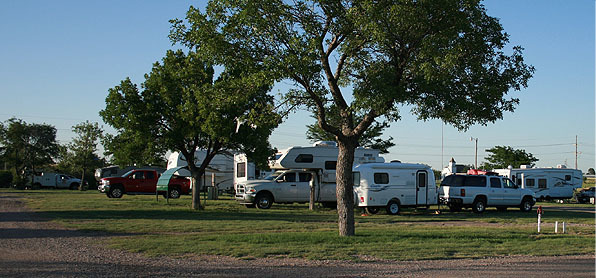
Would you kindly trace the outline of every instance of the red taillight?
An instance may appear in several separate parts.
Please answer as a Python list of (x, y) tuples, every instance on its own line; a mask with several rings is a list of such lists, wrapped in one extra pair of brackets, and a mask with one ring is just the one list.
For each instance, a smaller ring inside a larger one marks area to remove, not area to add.
[(364, 197), (360, 197), (360, 201), (363, 202), (364, 202)]
[(461, 189), (460, 192), (460, 196), (465, 197), (465, 189)]

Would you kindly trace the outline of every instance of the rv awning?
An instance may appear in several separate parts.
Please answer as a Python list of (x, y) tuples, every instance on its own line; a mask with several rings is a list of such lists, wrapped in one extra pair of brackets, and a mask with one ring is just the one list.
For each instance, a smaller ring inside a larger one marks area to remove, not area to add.
[(162, 173), (157, 182), (156, 188), (156, 192), (159, 191), (168, 191), (168, 187), (171, 177), (179, 170), (183, 168), (185, 168), (188, 166), (180, 166), (182, 167), (177, 167), (169, 169)]

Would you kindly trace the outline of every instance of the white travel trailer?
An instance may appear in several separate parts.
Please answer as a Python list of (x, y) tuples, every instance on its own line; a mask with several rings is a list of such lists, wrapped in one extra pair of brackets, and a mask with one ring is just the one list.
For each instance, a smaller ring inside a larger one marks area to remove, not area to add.
[[(212, 159), (205, 172), (203, 183), (205, 185), (215, 185), (221, 191), (233, 191), (234, 164), (233, 157), (234, 156), (225, 154), (218, 154)], [(173, 152), (168, 159), (167, 169), (183, 166), (187, 166), (188, 164), (184, 156), (178, 152)], [(195, 165), (200, 166), (206, 156), (206, 151), (202, 150), (195, 150)], [(176, 175), (186, 177), (190, 177), (190, 171), (186, 169), (181, 169), (174, 174)]]
[(402, 207), (427, 207), (438, 204), (438, 193), (433, 171), (429, 166), (421, 164), (402, 163), (397, 161), (389, 163), (371, 163), (358, 165), (353, 168), (354, 182), (354, 189), (357, 196), (357, 203), (359, 207), (365, 208), (368, 213), (373, 214), (377, 213), (380, 209), (385, 208), (388, 214), (394, 215), (399, 213)]
[(563, 165), (558, 165), (557, 168), (532, 168), (522, 164), (520, 168), (494, 169), (493, 171), (500, 175), (512, 179), (517, 185), (535, 192), (535, 198), (539, 200), (560, 199), (568, 199), (573, 197), (574, 189), (582, 188), (583, 179), (581, 170), (567, 168)]

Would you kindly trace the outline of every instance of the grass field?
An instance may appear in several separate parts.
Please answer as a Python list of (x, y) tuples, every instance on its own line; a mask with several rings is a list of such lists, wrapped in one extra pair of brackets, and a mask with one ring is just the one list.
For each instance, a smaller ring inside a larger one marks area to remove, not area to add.
[[(91, 191), (84, 192), (61, 190), (18, 191), (2, 189), (0, 193), (21, 194), (30, 208), (66, 226), (80, 230), (107, 233), (110, 237), (97, 237), (100, 243), (115, 248), (144, 253), (150, 256), (169, 255), (173, 256), (198, 255), (223, 255), (249, 259), (257, 257), (293, 257), (315, 259), (361, 260), (370, 258), (404, 260), (459, 258), (477, 258), (490, 256), (594, 254), (595, 238), (595, 221), (593, 213), (548, 210), (543, 217), (543, 234), (536, 233), (536, 211), (525, 213), (511, 207), (506, 213), (490, 209), (480, 216), (468, 210), (452, 214), (443, 208), (442, 214), (434, 215), (435, 205), (428, 210), (405, 209), (399, 216), (392, 216), (382, 213), (371, 216), (356, 215), (356, 236), (347, 238), (337, 236), (336, 211), (329, 209), (320, 209), (314, 212), (308, 211), (308, 205), (274, 205), (272, 209), (266, 210), (249, 209), (237, 204), (232, 199), (212, 201), (208, 199), (206, 210), (193, 212), (190, 208), (191, 198), (187, 196), (166, 203), (161, 197), (158, 203), (153, 196), (125, 196), (121, 199), (109, 199), (103, 194)], [(556, 221), (568, 223), (568, 234), (555, 234), (552, 224)], [(590, 207), (590, 205), (569, 205), (576, 207)]]

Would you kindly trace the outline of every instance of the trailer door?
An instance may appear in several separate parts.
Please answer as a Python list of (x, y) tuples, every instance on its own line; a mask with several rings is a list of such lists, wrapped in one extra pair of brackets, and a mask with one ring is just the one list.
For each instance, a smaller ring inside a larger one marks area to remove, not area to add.
[(418, 171), (416, 175), (416, 201), (417, 199), (416, 205), (427, 205), (428, 203), (427, 199), (428, 195), (427, 176), (427, 172), (425, 171)]

